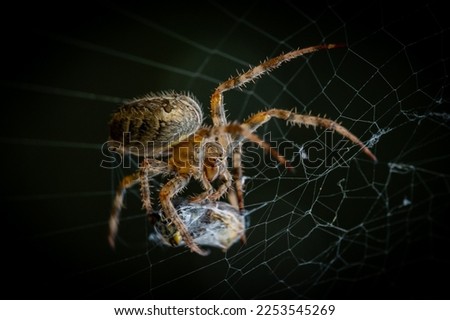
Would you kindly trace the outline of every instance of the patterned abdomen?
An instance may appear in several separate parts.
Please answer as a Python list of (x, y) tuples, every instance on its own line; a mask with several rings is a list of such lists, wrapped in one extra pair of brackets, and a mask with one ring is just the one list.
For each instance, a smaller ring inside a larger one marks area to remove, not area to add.
[(170, 92), (151, 95), (130, 101), (119, 108), (112, 116), (110, 123), (110, 145), (125, 153), (132, 153), (137, 155), (154, 158), (166, 152), (169, 146), (175, 144), (191, 135), (197, 131), (202, 123), (202, 112), (198, 102), (193, 96), (189, 95), (179, 94)]

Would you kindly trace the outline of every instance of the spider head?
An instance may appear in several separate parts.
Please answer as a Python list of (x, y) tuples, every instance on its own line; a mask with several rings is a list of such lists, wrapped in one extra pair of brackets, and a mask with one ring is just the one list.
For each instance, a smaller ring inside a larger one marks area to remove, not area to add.
[(218, 143), (214, 142), (207, 142), (204, 147), (204, 163), (203, 161), (205, 173), (209, 181), (215, 180), (221, 171), (221, 170), (224, 165), (224, 159), (225, 153), (222, 146)]

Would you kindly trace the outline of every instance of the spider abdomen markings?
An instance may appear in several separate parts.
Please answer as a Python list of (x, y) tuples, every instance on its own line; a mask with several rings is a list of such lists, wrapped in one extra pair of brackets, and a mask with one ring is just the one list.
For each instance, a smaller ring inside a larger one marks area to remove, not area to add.
[(198, 101), (192, 95), (180, 94), (171, 92), (147, 96), (133, 100), (121, 106), (112, 116), (110, 123), (110, 138), (114, 141), (119, 142), (125, 151), (142, 156), (153, 157), (165, 151), (171, 145), (173, 145), (191, 135), (198, 130), (202, 122), (203, 115)]

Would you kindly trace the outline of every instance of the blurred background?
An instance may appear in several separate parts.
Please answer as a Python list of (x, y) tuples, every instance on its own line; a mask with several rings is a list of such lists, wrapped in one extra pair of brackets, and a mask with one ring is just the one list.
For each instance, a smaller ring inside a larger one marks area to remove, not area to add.
[[(3, 63), (0, 87), (2, 92), (2, 131), (0, 135), (3, 174), (1, 196), (3, 257), (1, 261), (4, 279), (2, 299), (121, 299), (136, 298), (233, 299), (372, 298), (377, 299), (448, 298), (449, 270), (448, 247), (450, 243), (449, 206), (450, 173), (448, 167), (449, 109), (449, 24), (444, 7), (437, 2), (411, 4), (400, 9), (379, 1), (355, 5), (340, 0), (317, 4), (288, 1), (253, 1), (232, 5), (227, 2), (136, 4), (103, 1), (85, 5), (77, 3), (7, 5), (2, 22)], [(192, 254), (185, 248), (165, 248), (148, 241), (151, 229), (140, 206), (137, 190), (128, 192), (116, 250), (112, 252), (107, 243), (108, 221), (114, 189), (127, 170), (101, 168), (102, 144), (107, 140), (109, 115), (125, 100), (164, 90), (192, 91), (203, 105), (206, 123), (210, 124), (208, 102), (213, 89), (228, 77), (279, 53), (321, 43), (344, 43), (348, 47), (320, 52), (292, 61), (245, 88), (225, 94), (229, 120), (242, 120), (258, 110), (275, 107), (325, 115), (342, 123), (371, 148), (379, 160), (376, 165), (336, 135), (318, 129), (292, 128), (276, 120), (257, 131), (273, 144), (288, 140), (299, 155), (312, 143), (331, 147), (311, 154), (291, 173), (278, 166), (246, 163), (246, 202), (249, 218), (247, 245), (235, 244), (226, 254), (213, 248), (208, 258)], [(314, 166), (314, 159), (331, 159)]]

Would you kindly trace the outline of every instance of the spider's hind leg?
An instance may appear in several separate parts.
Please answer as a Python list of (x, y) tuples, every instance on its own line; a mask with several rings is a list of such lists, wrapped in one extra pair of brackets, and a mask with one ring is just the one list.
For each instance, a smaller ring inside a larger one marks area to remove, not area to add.
[(169, 172), (168, 164), (165, 162), (157, 159), (145, 158), (141, 163), (139, 173), (140, 187), (140, 191), (143, 210), (144, 208), (148, 216), (153, 213), (151, 202), (151, 195), (149, 178), (160, 174)]
[(231, 197), (231, 199), (236, 199), (236, 204), (241, 214), (244, 210), (244, 195), (243, 178), (242, 161), (241, 157), (242, 153), (242, 146), (240, 142), (233, 150), (233, 178), (235, 186), (235, 197)]
[(120, 218), (120, 214), (123, 204), (123, 200), (126, 190), (136, 184), (139, 180), (139, 171), (132, 174), (124, 177), (119, 184), (116, 191), (110, 216), (109, 223), (109, 230), (108, 241), (111, 248), (115, 248), (115, 240), (117, 235), (119, 224)]
[(113, 248), (115, 248), (115, 241), (118, 231), (120, 219), (120, 215), (123, 205), (123, 200), (126, 190), (140, 182), (141, 186), (140, 188), (143, 207), (148, 215), (152, 213), (150, 191), (149, 177), (166, 172), (168, 169), (167, 163), (154, 159), (144, 159), (140, 166), (140, 170), (134, 173), (124, 177), (117, 187), (109, 221), (109, 232), (108, 239), (109, 245)]

